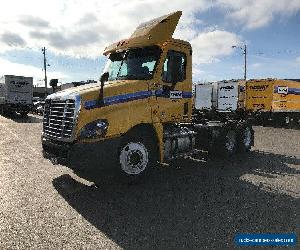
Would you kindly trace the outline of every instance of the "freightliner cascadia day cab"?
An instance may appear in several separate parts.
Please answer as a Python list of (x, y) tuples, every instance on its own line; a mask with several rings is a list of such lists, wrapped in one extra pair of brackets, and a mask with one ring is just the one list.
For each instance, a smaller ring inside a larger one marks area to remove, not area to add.
[[(45, 157), (52, 159), (63, 159), (70, 165), (80, 164), (89, 160), (93, 159), (93, 167), (100, 167), (104, 169), (113, 168), (126, 177), (141, 176), (158, 162), (163, 163), (191, 153), (204, 145), (209, 149), (217, 148), (216, 152), (231, 155), (238, 151), (248, 151), (253, 143), (253, 129), (245, 120), (215, 121), (206, 121), (193, 118), (192, 75), (192, 48), (189, 42), (171, 38), (182, 13), (179, 11), (142, 24), (138, 27), (129, 39), (122, 40), (105, 48), (104, 55), (109, 58), (99, 82), (65, 90), (51, 95), (46, 98), (43, 122), (42, 143)], [(103, 164), (109, 158), (114, 158), (117, 164)], [(86, 154), (93, 155), (87, 158)]]
[(21, 114), (22, 116), (26, 116), (32, 107), (33, 89), (33, 78), (29, 77), (10, 75), (5, 75), (0, 78), (0, 112), (8, 114), (8, 113), (17, 112)]
[(246, 86), (246, 109), (254, 115), (255, 115), (257, 120), (264, 124), (265, 124), (272, 120), (279, 125), (283, 125), (287, 123), (294, 123), (299, 125), (300, 119), (300, 82), (290, 80), (272, 79), (263, 79), (259, 80), (253, 80), (247, 81)]

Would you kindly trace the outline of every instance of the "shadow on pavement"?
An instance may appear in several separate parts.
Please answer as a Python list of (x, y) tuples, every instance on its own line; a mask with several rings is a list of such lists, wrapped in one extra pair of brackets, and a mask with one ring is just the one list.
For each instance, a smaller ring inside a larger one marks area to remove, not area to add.
[[(254, 185), (242, 179), (242, 176), (249, 174), (260, 177), (265, 175), (270, 176), (284, 176), (300, 173), (300, 171), (291, 166), (300, 166), (300, 159), (255, 151), (231, 160), (201, 162), (190, 159), (177, 161), (176, 168), (162, 168), (139, 184), (129, 185), (122, 185), (115, 182), (111, 182), (97, 188), (78, 182), (69, 175), (63, 175), (53, 180), (53, 185), (61, 196), (82, 216), (121, 247), (127, 249), (192, 249), (217, 249), (234, 248), (233, 239), (236, 233), (273, 233), (295, 232), (297, 227), (297, 213), (299, 207), (295, 198), (275, 191), (271, 192), (266, 191), (259, 185)], [(91, 181), (101, 177), (101, 173), (92, 175)]]
[(41, 117), (34, 116), (30, 114), (27, 115), (29, 116), (23, 117), (21, 115), (17, 114), (11, 114), (9, 115), (3, 115), (5, 118), (13, 120), (14, 122), (21, 123), (42, 123), (43, 119), (42, 115)]

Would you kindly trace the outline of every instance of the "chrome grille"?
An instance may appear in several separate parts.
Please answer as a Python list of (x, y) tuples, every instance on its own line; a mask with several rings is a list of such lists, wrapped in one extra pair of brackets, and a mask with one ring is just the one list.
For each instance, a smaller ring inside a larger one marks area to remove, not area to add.
[(70, 99), (62, 100), (48, 99), (45, 103), (43, 123), (43, 132), (45, 136), (55, 139), (67, 139), (71, 138), (74, 126), (75, 121), (74, 116), (75, 118), (75, 100)]

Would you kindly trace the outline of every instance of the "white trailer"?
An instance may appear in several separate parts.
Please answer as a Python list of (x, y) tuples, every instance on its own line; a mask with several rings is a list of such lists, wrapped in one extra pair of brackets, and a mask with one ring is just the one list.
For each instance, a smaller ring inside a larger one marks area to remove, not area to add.
[(244, 85), (242, 82), (235, 80), (231, 80), (227, 81), (222, 81), (210, 83), (200, 84), (195, 84), (195, 110), (215, 110), (219, 112), (234, 112), (244, 108)]
[(238, 109), (239, 95), (239, 87), (237, 83), (237, 82), (230, 81), (228, 82), (217, 82), (216, 86), (215, 88), (217, 93), (216, 98), (216, 109), (220, 112), (230, 112), (235, 111)]
[(213, 106), (213, 85), (211, 84), (196, 84), (195, 87), (195, 101), (194, 99), (195, 109), (198, 110), (211, 110)]
[(10, 75), (5, 75), (2, 77), (0, 77), (0, 111), (3, 113), (8, 113), (17, 112), (21, 114), (22, 116), (26, 116), (30, 110), (32, 106), (33, 90), (33, 78), (29, 77)]

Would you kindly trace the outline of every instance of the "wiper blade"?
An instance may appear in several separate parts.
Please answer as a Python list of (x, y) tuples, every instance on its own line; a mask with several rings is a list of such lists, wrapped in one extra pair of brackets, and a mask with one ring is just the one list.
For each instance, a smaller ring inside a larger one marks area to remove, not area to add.
[(126, 75), (122, 76), (118, 76), (117, 79), (118, 79), (122, 80), (120, 79), (127, 80), (125, 79), (130, 80), (147, 80), (151, 79), (151, 75)]
[(123, 76), (119, 76), (116, 78), (121, 79), (135, 79), (138, 77), (135, 75), (125, 75)]

